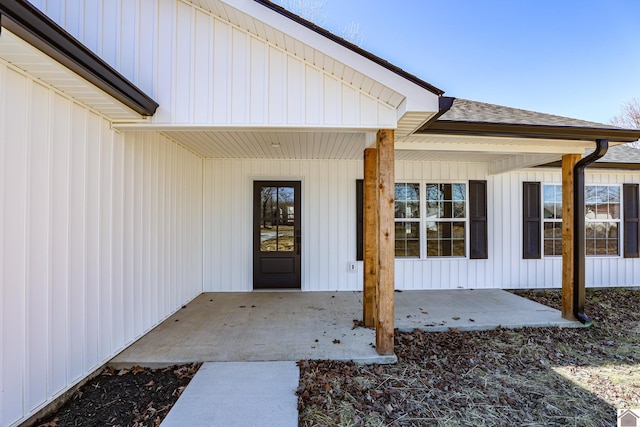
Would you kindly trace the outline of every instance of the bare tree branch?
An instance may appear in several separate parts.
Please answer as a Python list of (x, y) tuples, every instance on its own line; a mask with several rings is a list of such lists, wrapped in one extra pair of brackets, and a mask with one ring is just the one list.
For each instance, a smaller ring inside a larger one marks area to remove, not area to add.
[[(622, 105), (620, 113), (611, 119), (610, 123), (618, 127), (636, 129), (640, 129), (640, 99), (636, 98), (633, 98)], [(636, 141), (629, 144), (636, 148), (640, 148), (640, 142)]]
[[(307, 20), (316, 24), (319, 26), (324, 27), (326, 23), (326, 16), (323, 12), (327, 0), (274, 0), (275, 3)], [(358, 24), (353, 22), (343, 28), (339, 35), (346, 40), (358, 46), (362, 45), (363, 37)]]

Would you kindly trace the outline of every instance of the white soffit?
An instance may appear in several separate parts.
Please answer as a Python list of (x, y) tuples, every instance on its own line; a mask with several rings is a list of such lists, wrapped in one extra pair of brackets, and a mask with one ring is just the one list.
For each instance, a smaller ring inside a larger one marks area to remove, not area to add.
[(415, 134), (399, 140), (395, 144), (396, 150), (420, 151), (467, 152), (514, 155), (521, 154), (583, 154), (586, 149), (593, 148), (593, 141), (558, 140), (530, 138), (476, 136), (469, 135), (426, 134)]
[(279, 159), (335, 159), (339, 160), (356, 159), (362, 159), (365, 146), (365, 132), (292, 131), (236, 130), (212, 131), (204, 130), (166, 130), (162, 133), (173, 139), (188, 149), (205, 158)]
[(129, 121), (145, 121), (143, 117), (76, 74), (17, 36), (5, 28), (2, 28), (0, 34), (0, 59), (33, 76), (50, 86), (88, 106), (111, 120), (124, 122)]
[(252, 0), (182, 0), (211, 13), (281, 48), (327, 72), (346, 83), (397, 109), (402, 105), (407, 111), (438, 112), (438, 96), (401, 76), (349, 49)]

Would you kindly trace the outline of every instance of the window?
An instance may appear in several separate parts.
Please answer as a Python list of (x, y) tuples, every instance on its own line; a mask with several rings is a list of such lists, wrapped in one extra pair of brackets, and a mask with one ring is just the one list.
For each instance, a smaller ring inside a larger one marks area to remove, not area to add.
[(396, 257), (420, 257), (420, 185), (415, 183), (395, 183), (395, 253)]
[(425, 188), (426, 202), (426, 243), (427, 257), (451, 257), (458, 256), (463, 258), (466, 254), (466, 220), (467, 216), (466, 209), (466, 184), (459, 183), (453, 184), (446, 184), (428, 183)]
[[(585, 243), (586, 255), (619, 255), (619, 233), (621, 218), (621, 192), (619, 186), (585, 186)], [(562, 185), (544, 185), (543, 194), (543, 244), (545, 256), (555, 256), (562, 255)]]
[[(488, 259), (487, 180), (472, 180), (465, 183), (397, 182), (394, 189), (395, 257), (402, 258), (467, 257), (471, 259)], [(356, 181), (356, 223), (360, 231), (356, 230), (356, 255), (360, 258), (363, 254), (363, 228), (362, 220), (364, 203), (362, 187), (362, 181)]]
[(586, 255), (619, 255), (618, 233), (620, 222), (620, 187), (616, 186), (587, 186), (585, 189), (585, 215)]
[(561, 185), (545, 185), (543, 192), (543, 241), (544, 255), (549, 256), (562, 255), (562, 189)]

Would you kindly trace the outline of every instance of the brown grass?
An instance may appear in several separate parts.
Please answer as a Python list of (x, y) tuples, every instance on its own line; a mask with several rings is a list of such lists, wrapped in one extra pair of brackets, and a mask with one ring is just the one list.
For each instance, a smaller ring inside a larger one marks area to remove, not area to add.
[[(611, 290), (588, 291), (587, 311), (594, 319), (594, 326), (585, 329), (533, 328), (472, 332), (427, 333), (420, 331), (409, 333), (396, 333), (396, 353), (400, 360), (396, 365), (376, 366), (358, 366), (351, 363), (302, 361), (299, 394), (300, 426), (422, 426), (426, 425), (445, 426), (471, 425), (476, 426), (568, 426), (616, 426), (616, 408), (640, 408), (640, 290)], [(527, 297), (558, 308), (560, 297), (558, 292), (530, 292)]]

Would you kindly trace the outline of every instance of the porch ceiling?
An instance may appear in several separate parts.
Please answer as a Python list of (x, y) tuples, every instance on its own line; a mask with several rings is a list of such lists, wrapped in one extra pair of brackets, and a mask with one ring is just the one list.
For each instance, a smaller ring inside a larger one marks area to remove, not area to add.
[[(196, 130), (163, 128), (158, 130), (200, 156), (207, 158), (286, 159), (318, 159), (359, 160), (363, 159), (363, 151), (375, 133), (368, 131), (323, 130), (319, 129), (302, 130), (268, 129), (233, 129), (225, 128), (217, 130), (203, 129)], [(451, 161), (495, 164), (508, 165), (515, 167), (523, 167), (558, 160), (563, 153), (583, 153), (589, 144), (578, 144), (565, 141), (548, 141), (506, 138), (463, 137), (419, 135), (401, 139), (396, 144), (395, 156), (397, 160), (414, 161)]]
[(163, 133), (194, 152), (205, 158), (295, 159), (362, 159), (366, 136), (366, 132), (346, 132), (336, 131), (332, 132), (312, 131), (281, 131), (275, 130), (269, 131), (259, 130), (188, 131), (184, 130), (176, 131), (164, 131)]

